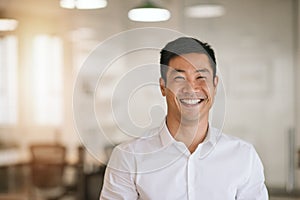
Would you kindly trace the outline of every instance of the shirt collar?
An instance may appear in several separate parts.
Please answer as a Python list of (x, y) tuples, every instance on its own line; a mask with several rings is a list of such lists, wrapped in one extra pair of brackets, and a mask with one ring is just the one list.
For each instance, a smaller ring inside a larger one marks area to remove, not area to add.
[(219, 132), (221, 131), (217, 129), (210, 126), (209, 126), (207, 134), (203, 142), (204, 143), (211, 143), (212, 145), (216, 144), (216, 143), (221, 132)]
[(165, 146), (169, 145), (174, 142), (175, 142), (175, 140), (169, 131), (166, 124), (166, 120), (164, 120), (161, 125), (160, 130), (160, 138), (163, 146)]
[[(214, 147), (217, 143), (221, 135), (221, 131), (218, 129), (209, 126), (207, 134), (204, 140), (198, 147), (194, 153), (198, 154), (199, 153), (200, 154), (200, 158), (205, 157), (212, 151)], [(160, 138), (163, 146), (165, 146), (175, 143), (173, 142), (177, 142), (170, 133), (166, 124), (166, 120), (164, 120), (161, 125), (160, 128)]]
[(193, 153), (197, 154), (200, 159), (202, 159), (208, 156), (214, 149), (221, 135), (221, 131), (218, 129), (214, 128), (210, 126), (209, 127), (206, 138), (205, 139), (201, 144), (199, 144), (195, 152)]

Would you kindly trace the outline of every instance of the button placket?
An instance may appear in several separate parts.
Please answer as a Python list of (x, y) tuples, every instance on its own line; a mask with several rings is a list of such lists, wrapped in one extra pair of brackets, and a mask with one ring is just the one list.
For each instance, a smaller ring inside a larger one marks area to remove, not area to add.
[[(196, 176), (195, 159), (199, 158), (198, 157), (197, 154), (199, 154), (195, 152), (188, 157), (187, 172), (187, 176), (188, 194), (188, 199), (191, 200), (196, 200), (195, 189), (196, 179), (195, 181)], [(200, 148), (201, 148), (201, 146), (197, 147)]]

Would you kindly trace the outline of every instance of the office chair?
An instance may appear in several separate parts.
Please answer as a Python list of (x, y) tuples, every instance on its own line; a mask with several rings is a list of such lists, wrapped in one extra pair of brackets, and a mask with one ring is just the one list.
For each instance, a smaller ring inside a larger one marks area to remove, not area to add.
[(65, 195), (65, 192), (63, 178), (65, 166), (66, 147), (58, 144), (35, 144), (30, 146), (30, 150), (32, 159), (30, 164), (31, 172), (31, 180), (34, 192), (32, 193), (35, 199), (39, 197), (51, 200), (59, 199)]

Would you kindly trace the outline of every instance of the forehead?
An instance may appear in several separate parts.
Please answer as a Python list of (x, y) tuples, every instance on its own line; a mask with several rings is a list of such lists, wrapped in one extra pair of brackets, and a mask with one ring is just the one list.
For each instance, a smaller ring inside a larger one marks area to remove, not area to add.
[(212, 71), (211, 64), (209, 59), (207, 55), (202, 53), (187, 53), (189, 54), (184, 54), (173, 57), (169, 62), (169, 67), (174, 69), (179, 70), (190, 71), (190, 70), (194, 71), (200, 69), (207, 69), (210, 71)]

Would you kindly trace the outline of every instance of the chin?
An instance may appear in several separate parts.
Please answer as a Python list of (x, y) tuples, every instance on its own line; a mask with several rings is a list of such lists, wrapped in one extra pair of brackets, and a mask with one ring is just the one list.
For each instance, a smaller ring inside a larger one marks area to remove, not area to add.
[(197, 123), (198, 123), (202, 120), (204, 119), (208, 119), (208, 116), (206, 115), (202, 115), (198, 113), (199, 114), (190, 114), (182, 115), (181, 118), (181, 122)]
[(187, 117), (182, 116), (181, 119), (181, 123), (187, 123), (198, 124), (201, 118), (199, 117), (201, 116), (193, 116), (195, 117), (191, 116), (187, 116)]

